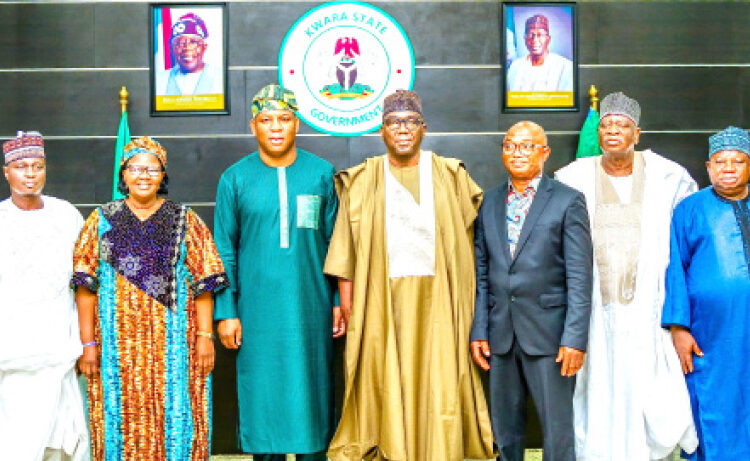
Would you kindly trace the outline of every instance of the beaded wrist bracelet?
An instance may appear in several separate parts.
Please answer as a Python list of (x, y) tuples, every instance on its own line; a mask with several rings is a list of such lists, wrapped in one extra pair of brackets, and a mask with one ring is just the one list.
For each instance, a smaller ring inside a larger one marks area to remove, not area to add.
[(212, 340), (214, 339), (214, 337), (213, 333), (209, 332), (202, 331), (198, 331), (195, 333), (199, 336), (202, 336)]
[(95, 346), (98, 344), (97, 341), (89, 341), (91, 342), (84, 343), (83, 342), (82, 347)]

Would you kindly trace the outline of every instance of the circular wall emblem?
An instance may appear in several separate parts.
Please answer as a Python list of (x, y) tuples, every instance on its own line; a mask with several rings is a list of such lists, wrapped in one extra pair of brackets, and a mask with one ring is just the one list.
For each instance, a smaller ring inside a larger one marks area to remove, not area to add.
[(327, 3), (310, 10), (291, 27), (281, 45), (278, 67), (280, 84), (294, 91), (299, 107), (298, 115), (308, 124), (321, 131), (338, 136), (353, 136), (373, 131), (381, 125), (383, 98), (398, 89), (412, 89), (414, 76), (414, 53), (407, 36), (399, 24), (385, 12), (367, 3), (342, 1)]

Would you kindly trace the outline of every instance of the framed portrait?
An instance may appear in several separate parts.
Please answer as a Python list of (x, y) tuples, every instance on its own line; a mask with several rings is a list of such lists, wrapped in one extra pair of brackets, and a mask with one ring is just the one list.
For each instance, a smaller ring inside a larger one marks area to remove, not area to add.
[(228, 87), (227, 43), (228, 23), (226, 3), (166, 3), (162, 4), (150, 4), (150, 68), (151, 116), (198, 115), (230, 114)]
[(502, 6), (502, 15), (500, 23), (503, 27), (502, 40), (502, 106), (503, 112), (540, 111), (578, 111), (577, 9), (575, 3), (504, 2)]

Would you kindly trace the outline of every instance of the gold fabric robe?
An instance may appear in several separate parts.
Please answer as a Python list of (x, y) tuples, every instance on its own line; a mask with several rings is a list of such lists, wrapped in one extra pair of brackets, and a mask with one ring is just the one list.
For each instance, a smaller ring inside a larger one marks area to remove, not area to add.
[(473, 243), (473, 225), (482, 197), (482, 191), (469, 176), (460, 161), (432, 155), (433, 183), (436, 220), (436, 275), (389, 279), (385, 230), (384, 157), (370, 158), (360, 165), (338, 173), (335, 181), (341, 205), (324, 270), (328, 274), (353, 281), (353, 303), (345, 354), (345, 393), (341, 419), (327, 455), (335, 461), (369, 458), (403, 461), (457, 461), (465, 458), (484, 459), (493, 457), (493, 441), (488, 411), (478, 371), (470, 358), (469, 335), (474, 310), (475, 282)]

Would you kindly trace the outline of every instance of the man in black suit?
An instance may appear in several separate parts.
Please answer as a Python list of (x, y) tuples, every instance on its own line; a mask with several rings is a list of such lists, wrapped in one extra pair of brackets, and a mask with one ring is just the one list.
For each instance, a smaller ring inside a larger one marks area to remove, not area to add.
[(510, 176), (509, 181), (490, 191), (486, 196), (475, 225), (477, 292), (475, 312), (471, 335), (471, 349), (474, 361), (482, 368), (490, 371), (490, 399), (493, 430), (502, 461), (523, 461), (524, 448), (526, 397), (529, 392), (535, 403), (542, 425), (544, 445), (544, 461), (575, 461), (572, 398), (575, 385), (575, 375), (582, 365), (587, 342), (592, 292), (592, 243), (584, 194), (542, 174), (543, 166), (550, 153), (545, 133), (539, 125), (527, 121), (517, 123), (509, 129), (502, 145), (502, 161)]

